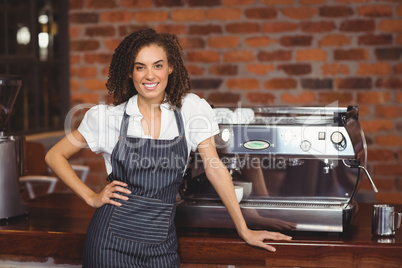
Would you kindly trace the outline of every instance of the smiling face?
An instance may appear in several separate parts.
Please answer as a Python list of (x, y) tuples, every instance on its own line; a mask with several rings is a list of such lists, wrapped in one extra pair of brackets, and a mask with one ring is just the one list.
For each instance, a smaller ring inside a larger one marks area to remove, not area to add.
[(134, 85), (138, 93), (138, 98), (149, 103), (162, 103), (165, 93), (165, 89), (168, 82), (168, 75), (172, 72), (172, 68), (168, 64), (167, 56), (163, 48), (157, 45), (152, 45), (141, 48), (135, 59), (133, 72), (132, 76)]

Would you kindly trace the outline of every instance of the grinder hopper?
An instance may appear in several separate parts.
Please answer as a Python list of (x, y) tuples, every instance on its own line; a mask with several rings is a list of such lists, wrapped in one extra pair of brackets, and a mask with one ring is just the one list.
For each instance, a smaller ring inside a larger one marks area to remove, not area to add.
[(24, 139), (17, 137), (6, 136), (6, 127), (15, 101), (21, 87), (22, 82), (21, 77), (0, 75), (0, 219), (6, 219), (25, 214), (28, 210), (26, 205), (21, 201), (19, 182), (19, 173), (20, 145), (19, 141)]

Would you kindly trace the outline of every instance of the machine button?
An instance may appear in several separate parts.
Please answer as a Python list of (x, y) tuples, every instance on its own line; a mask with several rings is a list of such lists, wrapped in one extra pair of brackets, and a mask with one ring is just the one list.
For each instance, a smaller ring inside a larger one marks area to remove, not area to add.
[(305, 140), (303, 140), (300, 145), (301, 150), (305, 152), (309, 151), (311, 147), (311, 143), (309, 141)]
[(319, 132), (318, 135), (318, 140), (325, 140), (326, 134), (325, 132)]
[(344, 137), (342, 133), (338, 131), (331, 133), (331, 141), (335, 144), (340, 144), (344, 141)]

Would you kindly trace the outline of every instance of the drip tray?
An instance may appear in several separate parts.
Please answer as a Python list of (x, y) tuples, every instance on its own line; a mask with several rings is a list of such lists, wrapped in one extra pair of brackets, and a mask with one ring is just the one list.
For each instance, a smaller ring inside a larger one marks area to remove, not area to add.
[[(264, 199), (244, 200), (239, 204), (248, 226), (255, 229), (303, 231), (334, 232), (342, 232), (346, 230), (352, 221), (357, 211), (357, 204), (354, 202), (349, 203), (349, 199), (305, 198), (291, 200), (287, 199)], [(189, 199), (179, 203), (177, 208), (176, 223), (179, 226), (191, 227), (220, 228), (235, 228), (226, 209), (220, 200), (203, 200)]]

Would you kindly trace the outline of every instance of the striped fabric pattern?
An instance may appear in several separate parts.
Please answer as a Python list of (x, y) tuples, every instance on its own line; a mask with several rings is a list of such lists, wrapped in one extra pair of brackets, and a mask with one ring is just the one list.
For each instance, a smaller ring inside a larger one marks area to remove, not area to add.
[(179, 132), (179, 136), (172, 140), (164, 140), (144, 139), (132, 137), (127, 137), (127, 128), (130, 117), (124, 113), (120, 134), (120, 138), (113, 151), (111, 159), (113, 170), (107, 179), (111, 181), (118, 180), (126, 182), (132, 194), (128, 195), (129, 200), (125, 201), (119, 200), (123, 205), (119, 207), (107, 204), (96, 210), (88, 228), (84, 256), (83, 267), (180, 267), (180, 261), (177, 251), (177, 240), (174, 222), (176, 207), (175, 198), (182, 180), (182, 175), (187, 159), (187, 146), (184, 135), (184, 126), (180, 111), (177, 107), (174, 111), (177, 125)]

